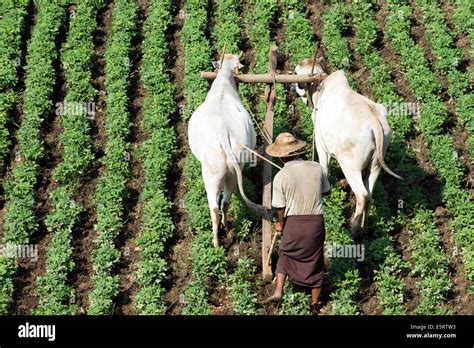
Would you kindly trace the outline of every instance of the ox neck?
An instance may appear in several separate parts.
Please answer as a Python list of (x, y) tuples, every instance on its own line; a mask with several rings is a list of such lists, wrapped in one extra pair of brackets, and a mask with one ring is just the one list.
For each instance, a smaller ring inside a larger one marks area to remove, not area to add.
[(218, 92), (224, 89), (228, 89), (229, 86), (231, 86), (233, 90), (237, 90), (236, 82), (233, 74), (233, 70), (229, 69), (228, 69), (224, 68), (219, 70), (216, 78), (212, 84), (210, 91), (211, 92)]
[(233, 74), (233, 70), (226, 67), (222, 67), (218, 72), (216, 78), (216, 80), (220, 79), (221, 80), (230, 80), (235, 83), (234, 75)]

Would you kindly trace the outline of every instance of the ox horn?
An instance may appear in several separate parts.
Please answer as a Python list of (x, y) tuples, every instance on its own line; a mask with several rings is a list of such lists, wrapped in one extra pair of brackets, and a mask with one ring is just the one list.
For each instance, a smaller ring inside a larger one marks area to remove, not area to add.
[(227, 43), (225, 41), (223, 49), (221, 56), (219, 68), (219, 70), (222, 66), (226, 50)]

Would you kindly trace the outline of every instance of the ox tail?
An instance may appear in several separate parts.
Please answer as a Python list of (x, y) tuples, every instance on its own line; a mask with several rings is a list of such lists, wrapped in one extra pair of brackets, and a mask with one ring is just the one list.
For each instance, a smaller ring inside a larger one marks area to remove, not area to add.
[(384, 138), (382, 126), (379, 120), (374, 117), (373, 120), (374, 120), (374, 124), (373, 129), (375, 136), (376, 154), (377, 154), (379, 161), (385, 171), (392, 176), (398, 179), (403, 181), (407, 181), (406, 179), (395, 173), (391, 170), (385, 162), (384, 159), (383, 149), (384, 143)]
[(228, 132), (220, 135), (219, 140), (222, 147), (226, 154), (227, 158), (232, 164), (235, 170), (237, 177), (238, 186), (241, 196), (248, 207), (260, 214), (266, 219), (271, 220), (272, 218), (272, 214), (271, 210), (255, 203), (250, 200), (246, 195), (244, 191), (243, 185), (242, 170), (232, 149), (231, 142), (231, 134)]

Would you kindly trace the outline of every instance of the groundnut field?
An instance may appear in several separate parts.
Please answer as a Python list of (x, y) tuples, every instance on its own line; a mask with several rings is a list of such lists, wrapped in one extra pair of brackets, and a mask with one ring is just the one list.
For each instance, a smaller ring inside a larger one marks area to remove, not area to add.
[[(300, 60), (315, 56), (327, 73), (343, 69), (354, 91), (388, 107), (388, 119), (393, 135), (384, 160), (393, 171), (405, 177), (423, 177), (416, 183), (398, 180), (383, 172), (377, 182), (370, 207), (368, 232), (356, 240), (349, 228), (356, 203), (354, 195), (335, 159), (330, 162), (331, 195), (324, 198), (326, 246), (357, 245), (364, 251), (361, 258), (326, 255), (321, 315), (435, 315), (474, 314), (474, 137), (473, 50), (474, 2), (465, 0), (310, 1), (296, 0), (1, 0), (0, 11), (0, 315), (259, 315), (310, 315), (310, 291), (287, 282), (281, 303), (267, 305), (263, 300), (273, 293), (274, 283), (262, 281), (262, 218), (245, 205), (237, 190), (231, 199), (229, 228), (219, 228), (219, 248), (212, 245), (211, 219), (200, 164), (189, 149), (187, 134), (188, 119), (205, 98), (212, 83), (200, 78), (201, 71), (214, 71), (212, 62), (218, 60), (225, 45), (227, 53), (242, 54), (242, 73), (267, 73), (270, 46), (278, 45), (277, 73), (291, 75)], [(277, 84), (273, 136), (286, 131), (306, 141), (310, 160), (313, 129), (310, 109), (293, 93), (291, 84)], [(256, 125), (263, 127), (265, 112), (265, 84), (240, 84), (238, 93), (255, 120), (258, 153), (264, 154), (263, 138)], [(250, 200), (262, 203), (262, 160), (255, 166), (244, 166), (244, 189)]]

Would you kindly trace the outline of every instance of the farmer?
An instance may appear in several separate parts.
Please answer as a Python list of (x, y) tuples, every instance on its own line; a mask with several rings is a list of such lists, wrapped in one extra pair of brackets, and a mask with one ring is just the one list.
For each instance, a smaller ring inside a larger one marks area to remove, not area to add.
[(275, 142), (266, 148), (266, 152), (271, 156), (280, 158), (285, 166), (274, 176), (272, 206), (277, 209), (277, 222), (275, 227), (276, 233), (284, 232), (278, 252), (279, 257), (276, 269), (276, 287), (273, 295), (266, 300), (266, 302), (277, 302), (281, 299), (287, 275), (293, 283), (311, 288), (312, 300), (311, 309), (314, 314), (318, 314), (321, 306), (318, 301), (322, 286), (324, 267), (324, 250), (325, 230), (322, 203), (322, 194), (327, 195), (330, 190), (330, 185), (320, 166), (317, 162), (305, 161), (298, 157), (304, 152), (305, 142), (297, 139), (291, 133), (282, 133), (276, 138)]

